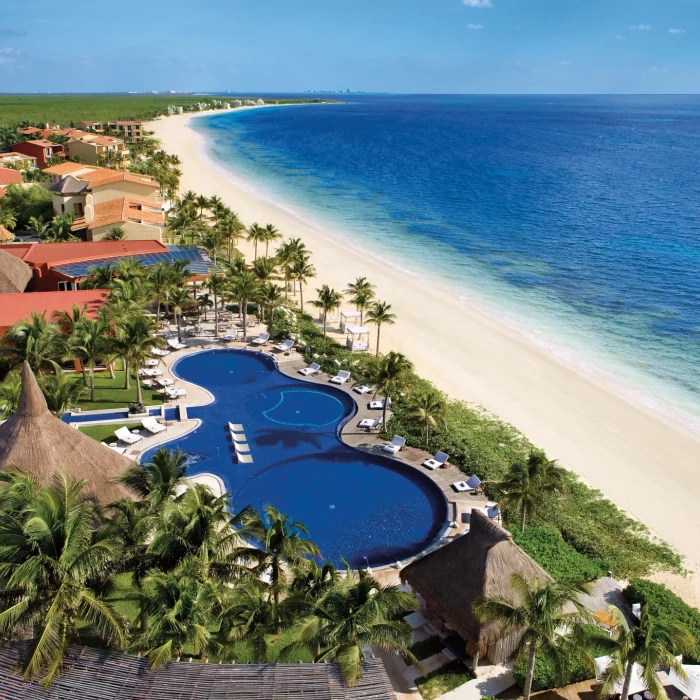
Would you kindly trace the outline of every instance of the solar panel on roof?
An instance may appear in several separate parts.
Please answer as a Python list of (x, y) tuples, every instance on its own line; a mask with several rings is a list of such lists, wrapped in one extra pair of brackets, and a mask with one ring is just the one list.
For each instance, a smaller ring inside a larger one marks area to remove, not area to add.
[(110, 264), (116, 264), (123, 259), (136, 259), (141, 261), (144, 266), (149, 267), (163, 261), (171, 264), (177, 260), (189, 261), (186, 270), (191, 273), (204, 275), (213, 270), (217, 273), (221, 272), (220, 268), (214, 265), (206, 252), (196, 246), (167, 246), (168, 253), (153, 253), (106, 257), (88, 261), (65, 264), (55, 267), (61, 273), (74, 279), (85, 277), (92, 268), (106, 266)]

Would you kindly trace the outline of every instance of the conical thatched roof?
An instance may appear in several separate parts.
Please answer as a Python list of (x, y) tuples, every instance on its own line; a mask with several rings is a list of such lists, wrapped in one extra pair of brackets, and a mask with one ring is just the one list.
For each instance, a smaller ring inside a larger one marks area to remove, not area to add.
[(5, 227), (0, 224), (0, 242), (6, 242), (14, 240), (14, 234)]
[(499, 624), (481, 624), (472, 613), (472, 603), (481, 596), (502, 598), (514, 603), (520, 602), (510, 583), (510, 574), (519, 573), (529, 580), (535, 578), (541, 583), (552, 581), (551, 577), (514, 542), (510, 533), (477, 510), (472, 510), (470, 531), (407, 566), (401, 573), (401, 578), (420, 594), (430, 609), (459, 634), (467, 643), (471, 653), (476, 652), (477, 644), (481, 656), (487, 656), (495, 663), (500, 663), (508, 658), (516, 648), (520, 635), (515, 632), (501, 639)]
[(31, 279), (33, 274), (31, 268), (23, 261), (17, 257), (0, 249), (0, 293), (12, 293), (23, 292)]
[(0, 426), (0, 470), (16, 469), (32, 475), (42, 484), (50, 483), (55, 472), (64, 472), (76, 479), (85, 479), (87, 483), (85, 490), (87, 496), (105, 503), (130, 495), (125, 488), (112, 482), (114, 478), (122, 474), (133, 462), (102, 445), (86, 435), (64, 423), (49, 412), (45, 399), (27, 362), (22, 366), (22, 391), (18, 411)]

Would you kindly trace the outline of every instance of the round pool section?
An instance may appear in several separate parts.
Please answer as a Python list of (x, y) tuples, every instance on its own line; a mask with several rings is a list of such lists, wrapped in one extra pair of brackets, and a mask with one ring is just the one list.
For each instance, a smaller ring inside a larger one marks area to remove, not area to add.
[[(440, 488), (424, 473), (389, 457), (378, 456), (344, 445), (339, 436), (342, 425), (356, 412), (355, 400), (340, 389), (287, 377), (277, 370), (275, 361), (265, 354), (226, 349), (206, 351), (182, 357), (172, 369), (182, 379), (202, 386), (214, 396), (213, 404), (188, 408), (188, 416), (203, 421), (195, 431), (165, 444), (170, 449), (181, 448), (188, 456), (190, 475), (208, 471), (221, 477), (231, 495), (235, 511), (247, 505), (260, 509), (268, 503), (304, 524), (324, 557), (341, 566), (343, 557), (355, 566), (367, 563), (376, 567), (415, 555), (435, 539), (446, 519), (446, 500)], [(229, 421), (243, 425), (253, 463), (237, 463), (227, 425)], [(143, 454), (141, 462), (148, 461), (157, 447)]]

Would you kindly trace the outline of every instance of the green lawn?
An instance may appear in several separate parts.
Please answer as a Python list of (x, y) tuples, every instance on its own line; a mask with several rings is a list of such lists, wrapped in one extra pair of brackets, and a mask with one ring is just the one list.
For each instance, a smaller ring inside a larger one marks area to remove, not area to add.
[[(99, 425), (80, 427), (79, 430), (95, 440), (101, 442), (105, 442), (108, 444), (118, 441), (113, 432), (125, 424), (110, 424), (108, 425)], [(138, 423), (125, 423), (126, 427), (130, 430), (143, 427), (140, 422)]]
[[(132, 375), (131, 387), (128, 391), (124, 389), (125, 378), (123, 370), (116, 370), (115, 379), (111, 379), (108, 372), (95, 373), (96, 398), (95, 402), (90, 401), (89, 388), (83, 394), (82, 400), (76, 405), (84, 411), (123, 408), (137, 401), (136, 383)], [(144, 405), (159, 405), (163, 403), (163, 396), (152, 389), (142, 386), (142, 397)], [(75, 381), (82, 383), (82, 374), (75, 374)]]
[(460, 686), (474, 678), (473, 674), (467, 669), (461, 661), (456, 660), (443, 667), (416, 679), (416, 685), (424, 700), (432, 700)]

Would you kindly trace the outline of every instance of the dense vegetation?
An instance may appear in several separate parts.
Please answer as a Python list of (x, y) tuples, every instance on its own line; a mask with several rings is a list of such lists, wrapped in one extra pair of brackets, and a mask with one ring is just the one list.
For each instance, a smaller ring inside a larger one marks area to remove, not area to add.
[(685, 656), (686, 663), (695, 664), (700, 664), (700, 611), (689, 605), (663, 585), (639, 579), (632, 579), (625, 591), (625, 596), (630, 603), (640, 603), (644, 609), (659, 619), (680, 622), (684, 624), (695, 637), (695, 645), (693, 650)]
[(466, 683), (474, 678), (473, 674), (467, 669), (461, 661), (457, 660), (416, 679), (416, 685), (423, 699), (424, 700), (432, 700)]

